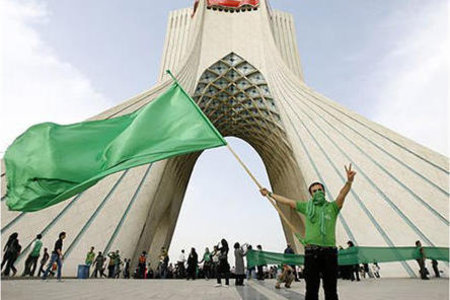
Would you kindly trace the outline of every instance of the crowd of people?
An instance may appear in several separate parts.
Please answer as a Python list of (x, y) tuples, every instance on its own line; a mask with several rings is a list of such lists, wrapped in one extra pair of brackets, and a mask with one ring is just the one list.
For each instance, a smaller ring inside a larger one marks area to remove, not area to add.
[[(194, 280), (200, 278), (217, 280), (216, 286), (223, 286), (221, 281), (225, 279), (225, 286), (229, 286), (230, 277), (235, 279), (235, 285), (244, 285), (244, 279), (277, 279), (276, 289), (284, 282), (286, 288), (290, 287), (293, 282), (304, 278), (304, 270), (301, 266), (289, 265), (259, 265), (255, 267), (246, 267), (244, 258), (252, 246), (246, 243), (240, 245), (239, 241), (234, 244), (234, 266), (230, 267), (228, 256), (230, 250), (226, 240), (222, 239), (211, 251), (206, 247), (200, 259), (194, 247), (187, 256), (183, 248), (175, 264), (170, 262), (167, 249), (162, 246), (159, 256), (159, 261), (155, 269), (151, 267), (146, 250), (138, 258), (137, 267), (130, 273), (131, 258), (121, 258), (119, 249), (105, 254), (100, 251), (96, 253), (93, 245), (86, 255), (85, 264), (89, 270), (89, 277), (94, 278), (176, 279)], [(52, 252), (48, 253), (48, 248), (43, 247), (42, 235), (38, 234), (30, 247), (30, 251), (26, 259), (22, 276), (34, 276), (37, 269), (37, 276), (44, 278), (56, 275), (60, 280), (63, 259), (62, 248), (66, 233), (61, 231)], [(358, 281), (362, 278), (380, 278), (380, 267), (376, 261), (371, 264), (338, 266), (338, 278), (345, 280)], [(17, 271), (14, 264), (21, 251), (17, 231), (8, 238), (3, 250), (4, 254), (1, 266), (3, 276), (15, 276)], [(425, 265), (426, 256), (420, 241), (416, 241), (416, 246), (421, 258), (417, 260), (419, 267), (419, 273), (422, 279), (429, 279), (429, 272)], [(437, 261), (432, 260), (432, 266), (436, 277), (441, 277), (437, 265)], [(283, 253), (294, 254), (293, 249), (289, 243)], [(353, 241), (347, 241), (348, 247), (354, 247)], [(256, 249), (262, 252), (262, 245), (257, 245)], [(339, 250), (344, 249), (340, 245)]]

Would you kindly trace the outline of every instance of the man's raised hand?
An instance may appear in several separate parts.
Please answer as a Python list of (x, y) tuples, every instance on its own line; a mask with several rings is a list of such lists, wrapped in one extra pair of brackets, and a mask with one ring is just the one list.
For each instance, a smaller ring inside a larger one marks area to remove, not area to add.
[(344, 166), (346, 171), (347, 177), (347, 181), (352, 182), (353, 182), (354, 178), (356, 174), (357, 173), (353, 170), (352, 169), (352, 165), (350, 162), (348, 169), (347, 166)]

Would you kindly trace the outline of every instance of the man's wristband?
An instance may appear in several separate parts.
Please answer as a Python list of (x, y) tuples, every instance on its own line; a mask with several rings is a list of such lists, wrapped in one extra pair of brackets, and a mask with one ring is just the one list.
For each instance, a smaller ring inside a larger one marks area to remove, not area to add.
[(347, 180), (347, 183), (352, 184), (353, 182), (354, 181)]

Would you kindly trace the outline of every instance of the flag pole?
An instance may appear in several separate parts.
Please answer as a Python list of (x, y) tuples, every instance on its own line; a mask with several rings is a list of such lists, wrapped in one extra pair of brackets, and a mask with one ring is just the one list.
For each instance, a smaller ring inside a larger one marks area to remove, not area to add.
[[(236, 153), (230, 146), (227, 142), (227, 146), (230, 151), (247, 173), (258, 187), (260, 189), (264, 188), (263, 187), (258, 181), (245, 164)], [(274, 207), (282, 218), (291, 229), (294, 235), (297, 231), (295, 227), (287, 218), (278, 206), (274, 203), (274, 199), (268, 195), (265, 196), (268, 200)]]
[(166, 73), (171, 77), (175, 83), (179, 84), (177, 80), (170, 70), (168, 69), (167, 68)]

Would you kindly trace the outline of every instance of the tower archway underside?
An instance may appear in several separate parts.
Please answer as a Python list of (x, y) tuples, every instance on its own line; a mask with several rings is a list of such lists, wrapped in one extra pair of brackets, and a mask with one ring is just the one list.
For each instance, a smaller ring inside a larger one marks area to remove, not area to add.
[[(296, 161), (286, 133), (276, 101), (273, 97), (263, 74), (256, 68), (240, 56), (232, 52), (227, 55), (206, 69), (199, 78), (193, 97), (196, 102), (223, 136), (232, 136), (240, 138), (250, 144), (258, 153), (264, 162), (272, 187), (275, 192), (297, 199), (305, 195), (305, 190), (303, 177)], [(297, 232), (304, 233), (303, 219), (295, 212), (284, 205), (281, 209), (290, 222), (297, 228)], [(294, 245), (300, 246), (293, 236), (293, 231), (282, 221), (286, 239)]]
[(234, 136), (242, 139), (254, 147), (268, 165), (266, 166), (281, 172), (287, 164), (291, 164), (293, 160), (292, 150), (289, 144), (280, 115), (265, 79), (261, 72), (235, 53), (231, 53), (226, 56), (206, 69), (200, 77), (193, 98), (223, 136)]

